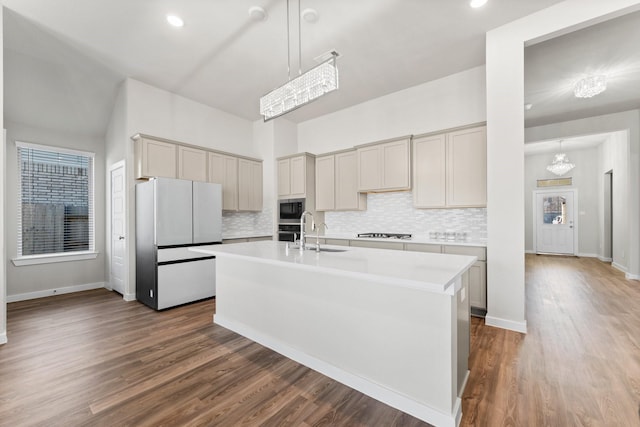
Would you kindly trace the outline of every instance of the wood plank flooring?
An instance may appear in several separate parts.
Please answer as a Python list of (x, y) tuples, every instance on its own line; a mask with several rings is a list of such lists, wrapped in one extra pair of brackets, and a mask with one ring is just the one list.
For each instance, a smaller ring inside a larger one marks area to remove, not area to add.
[[(426, 426), (427, 424), (391, 408), (212, 323), (215, 301), (211, 300), (157, 313), (136, 302), (124, 303), (120, 296), (105, 290), (97, 290), (8, 304), (8, 344), (0, 347), (0, 426)], [(594, 259), (527, 255), (527, 313), (529, 333), (525, 335), (485, 326), (481, 319), (472, 319), (471, 373), (463, 399), (463, 426), (640, 426), (640, 281), (626, 281), (623, 274)]]

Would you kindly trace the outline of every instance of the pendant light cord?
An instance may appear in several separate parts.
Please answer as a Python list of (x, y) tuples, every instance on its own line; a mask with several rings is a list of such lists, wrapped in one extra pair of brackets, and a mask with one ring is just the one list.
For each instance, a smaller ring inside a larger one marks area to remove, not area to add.
[(287, 8), (287, 55), (288, 61), (287, 65), (288, 75), (288, 79), (290, 82), (291, 78), (291, 74), (290, 69), (291, 69), (290, 62), (290, 23), (289, 0), (287, 0), (286, 4)]
[(301, 18), (302, 20), (301, 13), (301, 2), (302, 1), (298, 0), (298, 32), (299, 52), (299, 75), (302, 75), (302, 70), (301, 72), (302, 67), (301, 60)]

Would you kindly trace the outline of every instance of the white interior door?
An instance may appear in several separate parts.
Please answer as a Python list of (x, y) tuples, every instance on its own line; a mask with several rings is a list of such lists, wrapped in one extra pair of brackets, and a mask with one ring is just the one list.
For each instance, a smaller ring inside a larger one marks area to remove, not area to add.
[(574, 191), (558, 191), (556, 192), (540, 192), (536, 194), (535, 214), (536, 222), (536, 253), (542, 253), (565, 254), (575, 255), (574, 239), (576, 230), (574, 220)]
[(124, 165), (121, 164), (111, 170), (111, 249), (110, 282), (112, 289), (124, 295), (125, 249), (125, 192)]

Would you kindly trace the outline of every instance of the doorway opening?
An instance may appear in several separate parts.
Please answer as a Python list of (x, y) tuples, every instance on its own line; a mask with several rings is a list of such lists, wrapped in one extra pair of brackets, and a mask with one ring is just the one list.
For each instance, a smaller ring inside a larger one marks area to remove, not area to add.
[(577, 240), (577, 218), (574, 207), (578, 206), (576, 189), (539, 190), (534, 191), (534, 204), (533, 221), (534, 229), (534, 251), (538, 254), (548, 254), (575, 255), (578, 247)]

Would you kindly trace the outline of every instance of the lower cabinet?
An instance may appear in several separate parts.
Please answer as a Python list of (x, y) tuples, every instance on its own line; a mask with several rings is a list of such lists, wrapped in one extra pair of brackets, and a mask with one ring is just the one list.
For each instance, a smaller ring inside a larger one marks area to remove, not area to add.
[(470, 305), (475, 308), (485, 310), (487, 309), (486, 296), (486, 261), (477, 261), (469, 268), (469, 291)]

